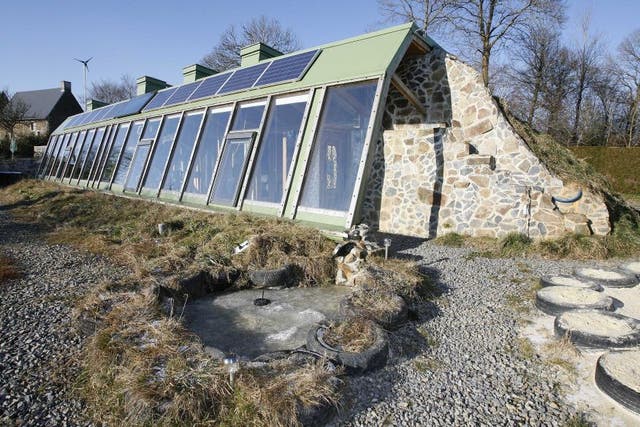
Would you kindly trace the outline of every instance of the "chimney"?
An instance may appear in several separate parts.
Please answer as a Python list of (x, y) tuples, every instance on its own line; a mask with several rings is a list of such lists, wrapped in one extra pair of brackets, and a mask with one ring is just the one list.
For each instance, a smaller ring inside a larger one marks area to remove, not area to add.
[(60, 83), (60, 87), (62, 92), (71, 92), (71, 82), (67, 81), (61, 81)]
[(109, 105), (108, 103), (100, 101), (93, 99), (88, 99), (86, 102), (86, 107), (85, 111), (92, 111), (98, 108), (105, 107), (103, 106)]
[(183, 68), (183, 83), (189, 83), (194, 82), (198, 80), (218, 73), (216, 71), (202, 65), (198, 64), (193, 64)]
[(143, 76), (136, 79), (137, 89), (137, 95), (140, 95), (169, 87), (171, 86), (165, 82), (165, 81), (148, 76)]
[(282, 53), (275, 49), (263, 43), (259, 42), (254, 44), (244, 47), (240, 50), (241, 62), (242, 67), (250, 65), (254, 65), (259, 63), (260, 61), (282, 55)]

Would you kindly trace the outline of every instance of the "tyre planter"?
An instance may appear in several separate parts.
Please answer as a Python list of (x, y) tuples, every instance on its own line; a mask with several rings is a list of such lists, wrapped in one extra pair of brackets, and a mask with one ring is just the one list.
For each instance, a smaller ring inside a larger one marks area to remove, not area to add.
[(338, 363), (346, 368), (347, 373), (354, 374), (359, 374), (378, 369), (386, 365), (388, 354), (388, 341), (385, 333), (379, 326), (374, 326), (375, 338), (373, 345), (362, 352), (350, 352), (332, 347), (323, 341), (323, 336), (328, 327), (324, 325), (317, 325), (310, 330), (307, 336), (307, 348)]
[(611, 297), (607, 296), (602, 293), (589, 289), (577, 288), (566, 286), (551, 286), (539, 290), (536, 294), (536, 307), (548, 315), (557, 316), (569, 310), (580, 309), (588, 309), (614, 311), (614, 301)]
[(289, 264), (277, 269), (271, 269), (249, 270), (248, 275), (251, 282), (258, 288), (283, 288), (292, 286), (294, 283), (293, 265)]
[(603, 291), (603, 287), (597, 283), (590, 280), (584, 279), (569, 275), (548, 275), (540, 278), (540, 284), (542, 287), (557, 286), (568, 286), (576, 288), (580, 288), (589, 289), (597, 291)]
[(391, 294), (390, 297), (392, 300), (392, 307), (383, 318), (379, 318), (375, 317), (365, 308), (358, 307), (353, 303), (352, 299), (348, 297), (342, 300), (340, 304), (340, 316), (343, 318), (347, 318), (361, 316), (363, 315), (373, 320), (386, 330), (396, 330), (408, 321), (408, 308), (406, 303), (402, 297), (395, 294)]
[(638, 278), (634, 275), (619, 269), (587, 268), (576, 269), (575, 274), (579, 277), (585, 279), (594, 281), (606, 287), (635, 287), (638, 283)]
[(600, 390), (619, 403), (629, 409), (640, 414), (640, 350), (633, 350), (631, 351), (615, 351), (606, 353), (599, 358), (597, 362), (595, 374), (595, 380), (596, 384)]
[(640, 345), (640, 321), (620, 314), (597, 310), (570, 310), (557, 317), (554, 323), (556, 335), (560, 337), (568, 336), (571, 342), (584, 347), (595, 348), (626, 348)]

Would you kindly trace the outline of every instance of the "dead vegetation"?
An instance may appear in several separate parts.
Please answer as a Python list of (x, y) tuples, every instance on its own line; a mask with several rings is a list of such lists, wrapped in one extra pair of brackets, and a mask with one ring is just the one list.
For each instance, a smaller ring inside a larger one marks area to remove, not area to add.
[(11, 258), (6, 256), (0, 255), (0, 284), (3, 284), (10, 280), (16, 279), (20, 277), (19, 269), (15, 266), (15, 261)]
[(323, 337), (325, 342), (334, 348), (349, 352), (361, 352), (371, 347), (375, 343), (376, 336), (374, 323), (370, 320), (362, 317), (353, 317), (340, 322), (330, 324)]

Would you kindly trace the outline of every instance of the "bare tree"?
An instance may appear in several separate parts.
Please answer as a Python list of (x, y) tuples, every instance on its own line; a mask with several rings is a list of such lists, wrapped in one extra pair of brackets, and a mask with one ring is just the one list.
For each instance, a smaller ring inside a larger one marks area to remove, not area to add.
[(107, 80), (103, 79), (96, 83), (93, 82), (89, 91), (89, 98), (111, 104), (117, 102), (129, 99), (136, 95), (136, 84), (134, 79), (127, 74), (121, 76), (119, 81)]
[(617, 67), (613, 58), (609, 58), (601, 67), (597, 69), (593, 77), (592, 88), (593, 93), (600, 103), (602, 114), (603, 129), (602, 134), (603, 145), (607, 146), (610, 145), (614, 128), (615, 113), (622, 97), (620, 90), (618, 78)]
[(640, 30), (637, 30), (623, 40), (618, 49), (619, 55), (619, 67), (621, 85), (625, 91), (628, 102), (627, 125), (627, 146), (632, 147), (634, 136), (637, 130), (638, 112), (640, 105)]
[(549, 71), (542, 95), (542, 102), (547, 114), (547, 132), (551, 134), (558, 139), (563, 140), (567, 139), (570, 135), (570, 131), (568, 125), (570, 121), (567, 112), (567, 102), (573, 90), (574, 72), (574, 67), (573, 58), (570, 51), (565, 47), (561, 47), (558, 51), (551, 59), (549, 63)]
[(586, 15), (583, 19), (582, 26), (582, 39), (579, 45), (573, 51), (574, 59), (576, 67), (575, 98), (574, 118), (572, 131), (571, 142), (577, 145), (579, 142), (580, 136), (578, 131), (580, 126), (580, 118), (583, 99), (585, 95), (585, 91), (593, 86), (595, 71), (597, 69), (601, 53), (601, 43), (598, 37), (590, 33), (589, 27), (590, 15)]
[(378, 7), (381, 13), (385, 16), (387, 21), (392, 22), (405, 22), (412, 21), (416, 23), (425, 34), (438, 34), (447, 27), (449, 20), (449, 16), (455, 5), (455, 0), (378, 0)]
[(240, 48), (259, 42), (262, 42), (284, 53), (288, 53), (296, 50), (300, 48), (300, 44), (297, 38), (291, 30), (284, 28), (278, 20), (274, 18), (270, 19), (264, 16), (261, 16), (241, 25), (239, 30), (233, 25), (230, 26), (223, 32), (217, 45), (214, 46), (211, 52), (202, 59), (203, 64), (217, 71), (223, 71), (240, 66)]
[(30, 106), (22, 100), (13, 96), (11, 96), (9, 90), (1, 92), (5, 95), (0, 94), (0, 127), (8, 132), (12, 140), (14, 136), (14, 129), (18, 123), (24, 120)]

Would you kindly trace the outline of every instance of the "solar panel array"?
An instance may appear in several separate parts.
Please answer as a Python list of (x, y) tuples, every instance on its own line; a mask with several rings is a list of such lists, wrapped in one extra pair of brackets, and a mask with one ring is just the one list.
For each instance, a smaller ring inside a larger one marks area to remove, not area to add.
[(319, 50), (310, 51), (257, 64), (252, 66), (214, 75), (198, 81), (156, 92), (152, 92), (137, 96), (128, 100), (76, 115), (65, 120), (58, 130), (84, 125), (104, 120), (136, 114), (142, 111), (146, 111), (212, 96), (226, 94), (242, 90), (280, 83), (300, 80), (319, 54)]

